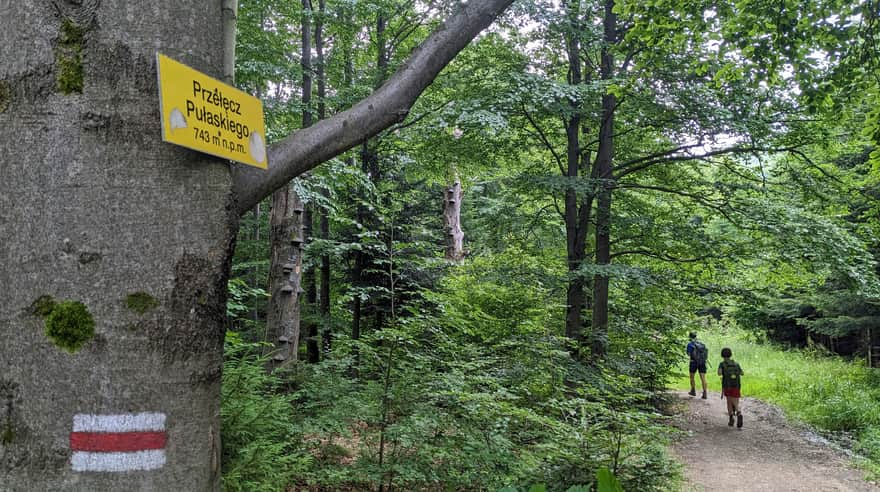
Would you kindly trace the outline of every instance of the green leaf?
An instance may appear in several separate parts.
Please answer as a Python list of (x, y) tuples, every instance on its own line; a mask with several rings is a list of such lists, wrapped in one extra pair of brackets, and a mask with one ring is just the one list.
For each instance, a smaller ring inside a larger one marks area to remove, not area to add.
[(623, 488), (618, 480), (608, 468), (603, 467), (598, 470), (596, 475), (597, 479), (597, 492), (623, 492)]

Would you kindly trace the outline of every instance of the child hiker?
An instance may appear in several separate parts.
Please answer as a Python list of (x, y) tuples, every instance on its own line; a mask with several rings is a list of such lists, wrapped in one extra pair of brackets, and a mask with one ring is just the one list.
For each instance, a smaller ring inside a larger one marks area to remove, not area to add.
[(729, 416), (728, 425), (733, 427), (735, 418), (737, 428), (741, 428), (743, 424), (743, 418), (740, 409), (739, 402), (741, 395), (741, 377), (743, 372), (739, 364), (732, 359), (732, 349), (724, 347), (721, 352), (722, 360), (718, 367), (717, 374), (722, 377), (722, 398), (727, 396), (727, 408)]

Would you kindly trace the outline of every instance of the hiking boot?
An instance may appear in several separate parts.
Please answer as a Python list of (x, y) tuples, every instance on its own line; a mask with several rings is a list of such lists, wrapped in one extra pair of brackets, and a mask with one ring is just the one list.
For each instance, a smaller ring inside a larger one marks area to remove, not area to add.
[[(738, 412), (736, 418), (736, 424), (737, 428), (742, 428), (743, 422), (743, 417), (741, 413), (742, 412)], [(731, 423), (733, 418), (731, 415)]]
[(696, 396), (696, 394), (695, 389), (691, 389), (688, 394), (691, 396)]
[(729, 417), (728, 426), (733, 427), (734, 423), (734, 416), (732, 413)]
[(703, 399), (707, 399), (707, 393), (705, 390), (702, 394), (701, 398)]

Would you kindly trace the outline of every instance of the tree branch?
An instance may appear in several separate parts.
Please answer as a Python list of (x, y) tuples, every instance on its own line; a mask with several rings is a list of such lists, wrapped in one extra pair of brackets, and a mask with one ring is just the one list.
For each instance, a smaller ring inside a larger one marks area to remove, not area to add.
[(632, 189), (649, 190), (676, 195), (691, 199), (691, 200), (717, 212), (726, 218), (730, 223), (743, 230), (756, 230), (753, 228), (745, 227), (732, 217), (727, 209), (723, 205), (711, 202), (708, 198), (696, 194), (661, 186), (651, 185), (644, 185), (632, 183), (622, 183), (618, 182), (617, 188), (624, 189)]
[(534, 120), (523, 102), (522, 106), (522, 110), (525, 117), (536, 131), (540, 139), (544, 145), (549, 151), (555, 160), (561, 173), (565, 175), (565, 172), (561, 158), (552, 145), (546, 135), (538, 124)]
[(471, 0), (420, 44), (408, 59), (382, 87), (350, 109), (289, 135), (269, 148), (269, 170), (263, 171), (248, 166), (232, 165), (234, 209), (241, 215), (294, 178), (380, 132), (395, 123), (403, 120), (418, 97), (448, 63), (478, 34), (509, 6), (514, 0)]
[(703, 261), (709, 259), (718, 257), (718, 255), (710, 254), (703, 255), (692, 258), (680, 258), (665, 254), (653, 252), (647, 249), (634, 249), (632, 250), (619, 251), (611, 254), (612, 258), (628, 255), (640, 255), (675, 263), (694, 263)]
[(702, 146), (702, 144), (692, 144), (669, 149), (664, 151), (634, 159), (621, 164), (617, 168), (617, 176), (622, 177), (652, 166), (657, 164), (705, 159), (711, 157), (720, 155), (735, 154), (769, 152), (777, 153), (786, 152), (797, 152), (798, 146), (777, 148), (769, 147), (745, 146), (735, 146), (695, 155), (693, 154), (673, 155), (678, 152), (685, 151), (692, 148)]
[(455, 101), (449, 100), (436, 107), (429, 108), (416, 116), (389, 128), (389, 132), (392, 132), (410, 127), (416, 124), (427, 117), (437, 113), (448, 107)]

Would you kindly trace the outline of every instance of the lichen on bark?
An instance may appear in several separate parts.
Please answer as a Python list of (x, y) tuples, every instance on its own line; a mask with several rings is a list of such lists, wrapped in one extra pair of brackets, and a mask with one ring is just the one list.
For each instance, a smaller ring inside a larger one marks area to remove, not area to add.
[(48, 295), (42, 295), (33, 302), (30, 307), (30, 312), (35, 315), (46, 317), (52, 312), (56, 305), (55, 299)]
[(60, 35), (55, 50), (56, 76), (57, 88), (62, 94), (82, 93), (84, 85), (83, 48), (86, 29), (78, 25), (72, 19), (66, 18), (61, 22)]
[(8, 108), (10, 103), (11, 95), (11, 91), (8, 83), (0, 79), (0, 113), (5, 112)]
[(159, 306), (159, 301), (149, 294), (145, 292), (136, 292), (128, 295), (126, 298), (126, 306), (131, 310), (139, 314), (143, 314)]

